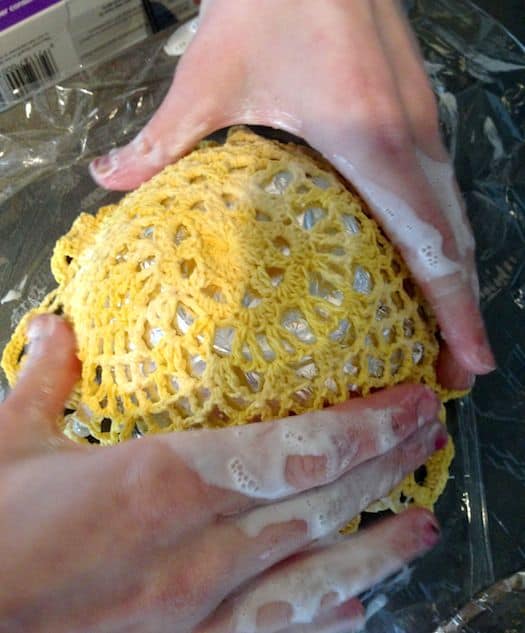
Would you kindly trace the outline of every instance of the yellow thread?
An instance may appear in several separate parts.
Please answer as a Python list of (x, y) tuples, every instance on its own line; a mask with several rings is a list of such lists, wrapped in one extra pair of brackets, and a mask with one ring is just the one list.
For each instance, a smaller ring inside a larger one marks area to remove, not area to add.
[[(95, 217), (83, 213), (56, 246), (50, 266), (60, 286), (22, 320), (3, 354), (2, 365), (11, 384), (15, 383), (26, 338), (26, 324), (35, 314), (60, 309), (75, 328), (83, 374), (68, 406), (76, 411), (63, 419), (66, 435), (80, 442), (88, 434), (107, 445), (130, 438), (134, 434), (242, 424), (297, 414), (399, 383), (422, 382), (438, 392), (444, 401), (455, 394), (444, 392), (437, 383), (435, 369), (438, 350), (435, 319), (399, 255), (369, 216), (362, 199), (352, 192), (328, 163), (307, 149), (265, 140), (242, 128), (232, 130), (225, 145), (205, 144), (112, 206), (102, 208)], [(410, 476), (388, 497), (370, 508), (399, 510), (411, 502), (430, 508), (445, 486), (453, 450), (451, 443), (427, 462), (427, 477), (421, 486)]]

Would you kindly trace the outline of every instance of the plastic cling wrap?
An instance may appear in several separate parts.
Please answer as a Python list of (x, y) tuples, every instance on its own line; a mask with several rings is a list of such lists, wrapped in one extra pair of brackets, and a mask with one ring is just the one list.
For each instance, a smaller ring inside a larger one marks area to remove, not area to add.
[[(370, 633), (486, 633), (520, 633), (525, 630), (522, 575), (516, 573), (525, 567), (525, 282), (525, 50), (504, 28), (466, 0), (413, 0), (407, 3), (412, 24), (421, 42), (429, 73), (439, 100), (443, 127), (477, 239), (483, 310), (497, 358), (498, 371), (478, 381), (471, 397), (453, 405), (448, 412), (449, 424), (458, 450), (448, 486), (436, 509), (443, 528), (443, 540), (433, 552), (369, 595)], [(88, 160), (132, 138), (155, 110), (169, 86), (175, 62), (162, 51), (169, 32), (161, 32), (123, 55), (57, 85), (0, 115), (0, 349), (5, 345), (17, 320), (54, 286), (48, 264), (55, 241), (66, 232), (80, 211), (92, 212), (121, 196), (96, 188), (87, 171)], [(1, 376), (0, 395), (7, 386)]]

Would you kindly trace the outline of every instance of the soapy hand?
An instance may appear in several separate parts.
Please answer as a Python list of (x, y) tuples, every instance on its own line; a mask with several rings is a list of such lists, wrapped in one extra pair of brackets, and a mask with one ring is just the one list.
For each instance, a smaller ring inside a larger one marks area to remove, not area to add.
[(439, 400), (423, 386), (403, 386), (326, 410), (288, 419), (242, 427), (151, 436), (107, 448), (75, 445), (62, 435), (54, 424), (79, 373), (74, 337), (68, 326), (56, 316), (40, 316), (30, 324), (28, 357), (17, 386), (0, 407), (0, 552), (3, 579), (0, 585), (0, 632), (117, 632), (238, 633), (351, 631), (363, 624), (363, 608), (356, 595), (432, 547), (439, 538), (435, 518), (425, 510), (413, 509), (329, 546), (326, 541), (373, 500), (386, 495), (393, 486), (447, 442), (446, 432), (436, 419)]
[(187, 152), (201, 139), (215, 130), (237, 123), (258, 124), (281, 128), (305, 139), (320, 152), (361, 192), (379, 223), (399, 249), (436, 313), (444, 340), (439, 368), (440, 381), (447, 387), (462, 388), (471, 386), (475, 374), (489, 373), (495, 366), (478, 306), (478, 283), (474, 259), (474, 242), (449, 159), (440, 139), (437, 109), (416, 42), (396, 0), (325, 0), (268, 0), (263, 3), (253, 0), (234, 3), (227, 0), (208, 0), (202, 7), (198, 32), (179, 64), (173, 84), (160, 109), (132, 143), (92, 162), (92, 176), (104, 187), (121, 190), (132, 189)]

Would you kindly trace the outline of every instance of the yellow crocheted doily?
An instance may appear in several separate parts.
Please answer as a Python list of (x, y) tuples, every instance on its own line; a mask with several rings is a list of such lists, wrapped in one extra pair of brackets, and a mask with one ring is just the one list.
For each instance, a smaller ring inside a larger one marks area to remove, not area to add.
[[(402, 260), (370, 216), (363, 202), (325, 161), (308, 149), (267, 140), (238, 127), (223, 146), (207, 143), (122, 199), (119, 204), (102, 208), (95, 217), (83, 213), (56, 246), (51, 267), (59, 286), (38, 307), (23, 318), (4, 352), (2, 364), (12, 385), (24, 357), (26, 323), (37, 313), (58, 311), (73, 324), (77, 339), (83, 374), (62, 421), (66, 435), (76, 440), (112, 444), (139, 434), (205, 427), (220, 427), (274, 419), (335, 403), (397, 383), (423, 382), (447, 398), (436, 382), (436, 322)], [(412, 502), (430, 508), (445, 486), (453, 450), (452, 443), (429, 459), (423, 478), (410, 476), (385, 500), (372, 509), (390, 508), (397, 511)]]

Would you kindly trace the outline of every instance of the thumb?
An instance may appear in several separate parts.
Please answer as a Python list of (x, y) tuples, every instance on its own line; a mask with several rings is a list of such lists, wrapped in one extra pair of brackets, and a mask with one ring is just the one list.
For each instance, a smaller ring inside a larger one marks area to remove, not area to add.
[(134, 189), (157, 173), (163, 168), (189, 152), (199, 141), (221, 127), (222, 112), (218, 105), (221, 101), (209, 87), (207, 91), (202, 89), (202, 85), (211, 85), (212, 78), (204, 77), (205, 71), (199, 70), (200, 82), (190, 72), (197, 73), (199, 66), (194, 62), (195, 55), (191, 55), (188, 60), (184, 57), (179, 64), (175, 77), (168, 93), (159, 108), (141, 132), (128, 144), (92, 161), (89, 168), (92, 177), (97, 184), (107, 189), (122, 191)]
[(6, 448), (10, 456), (47, 446), (68, 443), (69, 440), (60, 434), (56, 426), (56, 420), (63, 411), (64, 405), (80, 375), (80, 363), (75, 354), (75, 339), (71, 328), (61, 319), (53, 315), (43, 315), (35, 318), (30, 324), (28, 330), (29, 343), (27, 359), (16, 385), (6, 400), (0, 407), (0, 448)]

